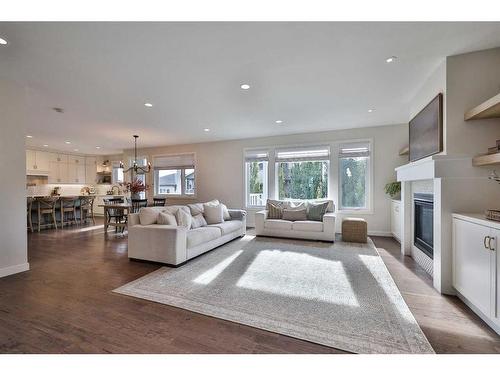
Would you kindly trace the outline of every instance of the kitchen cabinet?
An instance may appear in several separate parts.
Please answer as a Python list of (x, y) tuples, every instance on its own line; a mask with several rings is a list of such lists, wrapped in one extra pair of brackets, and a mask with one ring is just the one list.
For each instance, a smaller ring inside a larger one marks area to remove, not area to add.
[(97, 166), (97, 158), (95, 157), (85, 157), (85, 183), (90, 184), (95, 184), (96, 182)]
[(399, 241), (401, 241), (401, 218), (400, 214), (401, 206), (401, 201), (397, 200), (391, 200), (391, 230), (393, 237)]
[(68, 163), (64, 162), (56, 161), (49, 161), (49, 171), (48, 180), (49, 184), (68, 183)]
[(67, 182), (70, 183), (80, 184), (84, 184), (87, 182), (85, 181), (86, 177), (85, 164), (74, 164), (68, 163), (68, 169)]
[(47, 152), (32, 150), (26, 150), (26, 170), (28, 175), (47, 175), (49, 171), (49, 156)]
[(500, 276), (500, 260), (498, 256), (497, 246), (500, 235), (500, 223), (484, 219), (482, 214), (453, 214), (453, 285), (462, 300), (472, 309), (488, 324), (500, 334), (500, 286), (497, 280)]

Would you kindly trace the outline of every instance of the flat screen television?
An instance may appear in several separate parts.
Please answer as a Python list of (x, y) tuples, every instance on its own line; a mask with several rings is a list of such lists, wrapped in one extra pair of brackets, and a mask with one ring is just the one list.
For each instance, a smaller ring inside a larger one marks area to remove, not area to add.
[(440, 152), (443, 150), (443, 106), (442, 102), (443, 98), (441, 92), (415, 116), (409, 123), (409, 161), (415, 161)]

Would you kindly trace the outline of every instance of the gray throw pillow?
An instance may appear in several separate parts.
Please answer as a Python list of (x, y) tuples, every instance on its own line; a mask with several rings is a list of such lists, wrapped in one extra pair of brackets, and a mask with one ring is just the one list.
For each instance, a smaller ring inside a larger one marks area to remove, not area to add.
[(307, 220), (307, 216), (306, 209), (304, 208), (302, 209), (284, 209), (283, 211), (282, 218), (283, 220), (294, 221), (303, 221)]
[(201, 213), (194, 216), (193, 217), (191, 228), (192, 229), (194, 229), (208, 225), (203, 215)]
[(216, 224), (224, 222), (223, 213), (223, 209), (221, 205), (219, 203), (218, 205), (204, 204), (204, 215), (205, 219), (208, 224)]
[(177, 222), (176, 218), (173, 214), (166, 212), (160, 212), (158, 216), (157, 223), (157, 224), (164, 225), (172, 225), (177, 226)]
[(308, 203), (307, 214), (307, 218), (308, 220), (317, 221), (323, 221), (323, 217), (327, 210), (329, 203), (327, 200), (326, 202), (316, 203), (310, 202)]
[(180, 209), (178, 209), (176, 213), (176, 218), (178, 226), (188, 227), (186, 228), (190, 229), (192, 224), (192, 216), (184, 210)]

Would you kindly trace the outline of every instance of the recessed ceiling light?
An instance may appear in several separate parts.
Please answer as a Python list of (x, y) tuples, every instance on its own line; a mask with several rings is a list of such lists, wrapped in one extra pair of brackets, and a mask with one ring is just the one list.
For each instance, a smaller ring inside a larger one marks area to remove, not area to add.
[(374, 112), (374, 109), (368, 109), (369, 114), (370, 113)]
[(26, 138), (33, 138), (33, 136), (31, 135), (26, 135)]
[(98, 149), (102, 148), (99, 146), (94, 147), (97, 149)]
[(240, 85), (241, 89), (246, 90), (247, 90), (251, 87), (250, 86), (249, 84), (242, 84)]
[(79, 151), (79, 149), (74, 149), (74, 151)]
[(281, 124), (284, 122), (281, 120), (276, 120), (275, 123), (277, 124)]
[(151, 103), (146, 103), (143, 105), (150, 108), (151, 107), (153, 107), (153, 104)]
[(1, 37), (0, 38), (0, 45), (7, 45), (8, 43), (9, 42), (5, 39)]
[(65, 143), (69, 145), (70, 144), (72, 143), (69, 141), (65, 141)]
[(397, 58), (397, 56), (391, 56), (385, 59), (386, 63), (390, 63), (394, 62)]
[(44, 144), (43, 147), (48, 147), (49, 145), (48, 144)]
[(204, 130), (203, 128), (204, 132), (208, 132), (211, 130), (208, 128), (204, 128)]

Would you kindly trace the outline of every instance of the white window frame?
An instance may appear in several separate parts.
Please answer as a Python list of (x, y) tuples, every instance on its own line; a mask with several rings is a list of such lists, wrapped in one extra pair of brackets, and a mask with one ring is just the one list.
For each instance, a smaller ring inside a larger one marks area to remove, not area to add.
[[(330, 144), (306, 144), (308, 145), (292, 146), (282, 146), (274, 148), (274, 179), (273, 183), (274, 185), (275, 199), (279, 199), (279, 191), (278, 170), (279, 172), (278, 164), (284, 162), (305, 161), (318, 162), (322, 162), (326, 161), (327, 171), (327, 196), (323, 198), (308, 199), (312, 201), (324, 199), (331, 199), (331, 186), (332, 182), (331, 173), (331, 168), (332, 148)], [(321, 149), (323, 148), (328, 149), (329, 157), (326, 159), (305, 158), (308, 160), (298, 160), (292, 159), (288, 161), (285, 159), (279, 159), (278, 161), (277, 154), (286, 150), (287, 151), (291, 151), (294, 149), (307, 151), (307, 149)], [(297, 198), (289, 198), (290, 201), (301, 200)]]
[(245, 207), (249, 209), (263, 209), (266, 205), (249, 205), (249, 193), (248, 184), (249, 180), (247, 164), (246, 155), (254, 151), (256, 152), (261, 151), (267, 153), (266, 167), (266, 171), (264, 171), (263, 182), (263, 199), (265, 203), (270, 196), (269, 192), (270, 160), (270, 149), (259, 148), (255, 149), (245, 149), (243, 153), (243, 174), (244, 182), (243, 180), (244, 188), (244, 197)]
[[(337, 204), (338, 208), (337, 212), (345, 214), (373, 214), (373, 190), (374, 186), (373, 169), (374, 162), (373, 161), (374, 154), (373, 139), (362, 139), (360, 140), (346, 140), (337, 142), (336, 151), (334, 157), (336, 158), (335, 163), (337, 170), (336, 177), (337, 175)], [(367, 157), (367, 166), (365, 179), (366, 183), (366, 188), (365, 197), (366, 207), (354, 208), (356, 207), (342, 207), (342, 191), (341, 176), (342, 172), (340, 166), (341, 159), (340, 152), (341, 147), (350, 144), (358, 144), (360, 143), (364, 143), (368, 144), (369, 154)]]
[[(162, 154), (152, 155), (152, 160), (153, 185), (152, 189), (155, 196), (159, 197), (163, 197), (173, 199), (179, 198), (184, 199), (197, 199), (198, 185), (197, 161), (196, 152), (185, 152), (183, 153), (178, 153)], [(165, 193), (159, 193), (156, 188), (159, 187), (159, 176), (157, 172), (160, 170), (181, 170), (181, 194)], [(176, 168), (171, 168), (155, 169), (154, 162), (155, 158), (166, 157), (171, 157), (182, 156), (185, 155), (193, 155), (194, 164), (193, 168), (188, 167)], [(185, 194), (185, 169), (194, 169), (194, 194)]]

